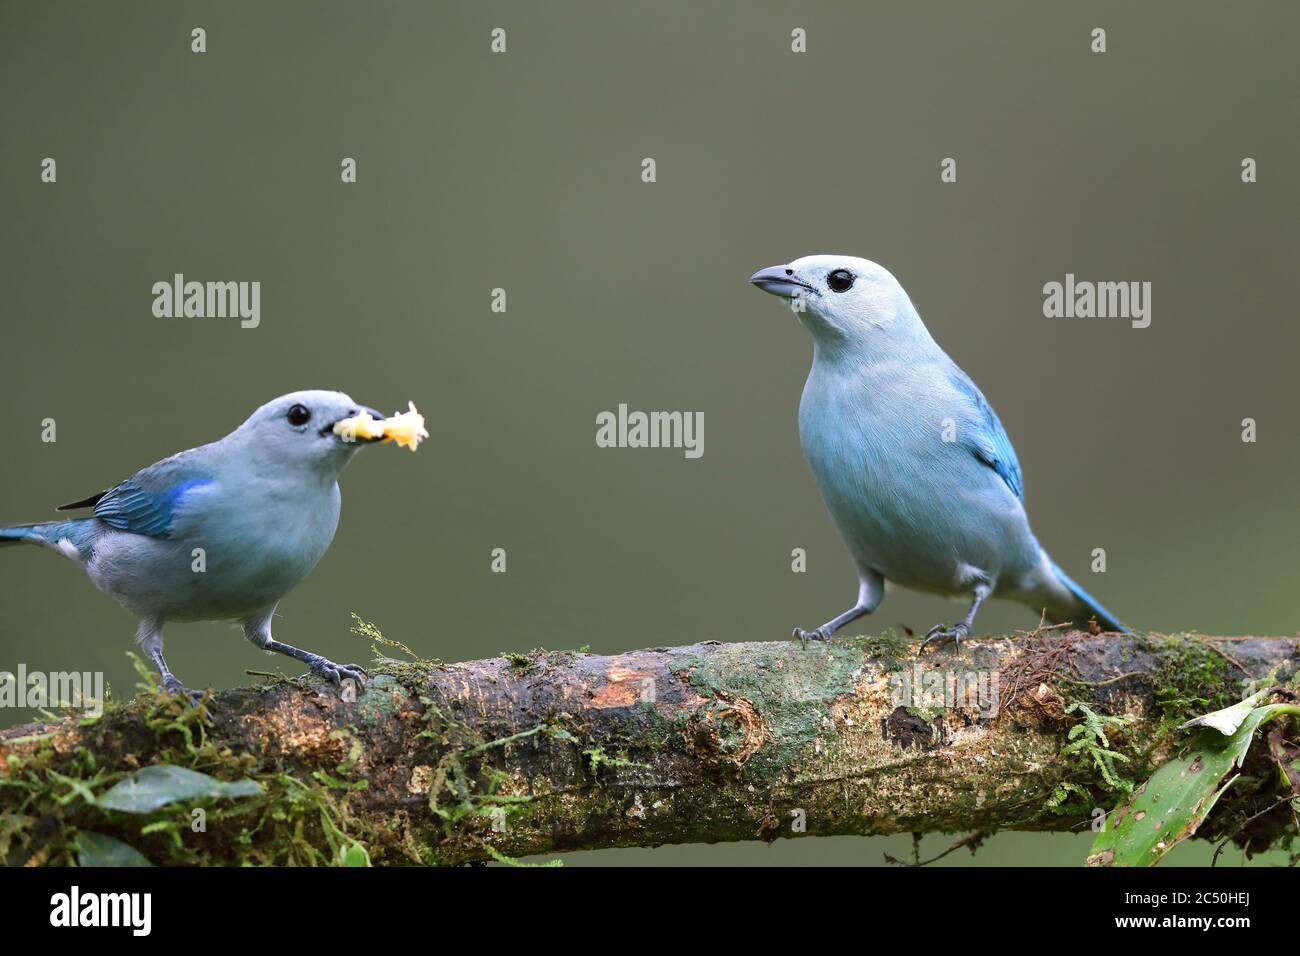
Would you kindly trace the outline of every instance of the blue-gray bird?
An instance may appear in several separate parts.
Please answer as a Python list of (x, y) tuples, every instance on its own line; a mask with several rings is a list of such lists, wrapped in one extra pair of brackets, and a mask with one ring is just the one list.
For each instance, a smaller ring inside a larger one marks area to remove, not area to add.
[(94, 584), (139, 617), (137, 640), (169, 691), (197, 699), (171, 672), (163, 656), (163, 628), (168, 621), (238, 621), (254, 646), (291, 656), (337, 685), (349, 677), (362, 687), (366, 672), (356, 665), (345, 665), (272, 639), (271, 622), (278, 602), (307, 576), (331, 544), (341, 511), (337, 477), (366, 439), (347, 440), (334, 434), (334, 423), (362, 412), (383, 420), (384, 416), (336, 391), (307, 390), (287, 394), (260, 407), (237, 429), (220, 440), (182, 452), (143, 469), (112, 488), (60, 507), (60, 511), (93, 508), (93, 516), (43, 523), (0, 527), (0, 546), (25, 542), (49, 547), (82, 566)]
[(838, 628), (873, 611), (882, 602), (885, 580), (920, 591), (969, 599), (969, 611), (959, 623), (932, 627), (922, 645), (968, 638), (979, 606), (990, 596), (1010, 598), (1045, 613), (1049, 620), (1083, 625), (1093, 616), (1104, 630), (1125, 631), (1123, 624), (1055, 565), (1031, 532), (1025, 510), (1022, 476), (1013, 447), (997, 416), (974, 383), (933, 340), (899, 281), (880, 265), (857, 257), (811, 256), (755, 273), (750, 282), (787, 301), (814, 338), (813, 361), (799, 407), (800, 442), (826, 505), (857, 566), (860, 590), (854, 606), (811, 632), (795, 627), (796, 638), (827, 640)]

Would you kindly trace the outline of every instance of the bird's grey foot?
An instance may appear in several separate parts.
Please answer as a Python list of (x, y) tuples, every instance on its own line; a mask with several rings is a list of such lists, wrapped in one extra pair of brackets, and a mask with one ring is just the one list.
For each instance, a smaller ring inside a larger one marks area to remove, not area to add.
[(174, 675), (168, 675), (163, 682), (164, 688), (167, 692), (184, 698), (192, 706), (198, 707), (206, 692), (185, 687)]
[(809, 640), (820, 641), (827, 641), (831, 640), (833, 631), (829, 625), (824, 625), (812, 631), (808, 631), (797, 627), (793, 629), (792, 639), (796, 639), (805, 645)]
[(805, 644), (809, 640), (830, 641), (834, 633), (845, 625), (862, 617), (869, 614), (874, 604), (864, 603), (861, 597), (858, 604), (812, 631), (806, 631), (797, 627), (793, 630), (792, 639), (796, 639)]
[(159, 646), (148, 649), (148, 653), (159, 673), (164, 689), (169, 693), (182, 697), (193, 706), (197, 706), (204, 696), (204, 692), (195, 690), (185, 687), (177, 677), (172, 673), (163, 656), (160, 644)]
[(319, 675), (337, 686), (341, 686), (344, 679), (352, 680), (356, 684), (359, 691), (364, 691), (368, 674), (363, 668), (354, 664), (337, 664), (320, 655), (311, 655), (307, 662), (312, 673)]
[(936, 646), (951, 642), (956, 646), (960, 641), (969, 637), (971, 628), (965, 622), (960, 622), (951, 626), (946, 626), (942, 624), (936, 625), (928, 631), (924, 640), (918, 649), (918, 653), (932, 643)]
[(286, 655), (307, 665), (311, 672), (322, 677), (337, 686), (342, 687), (344, 680), (352, 681), (359, 691), (364, 691), (367, 674), (363, 668), (354, 664), (339, 665), (323, 656), (274, 640), (264, 628), (267, 617), (262, 617), (246, 627), (246, 633), (255, 644), (265, 650)]

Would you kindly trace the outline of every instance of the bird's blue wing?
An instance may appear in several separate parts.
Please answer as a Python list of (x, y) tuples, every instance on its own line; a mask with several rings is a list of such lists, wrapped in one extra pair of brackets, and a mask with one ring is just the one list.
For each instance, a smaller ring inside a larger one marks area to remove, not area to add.
[(954, 365), (949, 376), (952, 384), (970, 400), (976, 421), (975, 434), (970, 434), (970, 429), (963, 430), (968, 433), (957, 437), (967, 443), (976, 457), (995, 471), (1003, 480), (1019, 500), (1024, 501), (1023, 481), (1019, 464), (1012, 444), (997, 415), (974, 383), (967, 375)]
[(114, 529), (159, 538), (170, 538), (177, 507), (184, 498), (195, 490), (211, 483), (211, 479), (182, 456), (175, 456), (147, 468), (105, 492), (63, 508), (93, 505), (95, 517)]
[(151, 491), (141, 487), (132, 479), (128, 479), (106, 493), (95, 506), (94, 513), (101, 521), (116, 529), (153, 537), (169, 538), (176, 506), (185, 495), (195, 488), (210, 483), (205, 479), (193, 479), (182, 482), (164, 491)]

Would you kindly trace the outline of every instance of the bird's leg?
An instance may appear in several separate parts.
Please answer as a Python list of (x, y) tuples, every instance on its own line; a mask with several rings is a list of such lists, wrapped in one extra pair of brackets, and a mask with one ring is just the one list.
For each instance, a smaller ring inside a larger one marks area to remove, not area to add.
[(834, 632), (844, 625), (870, 613), (870, 609), (858, 604), (812, 631), (808, 631), (798, 627), (793, 628), (792, 638), (805, 642), (809, 640), (816, 640), (825, 641), (830, 639)]
[(854, 606), (813, 631), (807, 631), (798, 627), (793, 628), (792, 638), (804, 642), (811, 640), (829, 641), (835, 631), (847, 624), (874, 611), (883, 597), (883, 578), (875, 572), (861, 572), (858, 600)]
[(158, 671), (166, 691), (184, 697), (194, 706), (203, 698), (203, 692), (190, 689), (184, 686), (168, 667), (163, 655), (162, 623), (154, 620), (141, 620), (137, 633), (137, 642)]
[(937, 645), (952, 641), (956, 646), (962, 640), (969, 637), (977, 611), (991, 591), (990, 586), (981, 583), (975, 587), (973, 600), (967, 613), (962, 621), (950, 626), (939, 624), (929, 630), (917, 653), (933, 642)]
[(368, 676), (365, 670), (354, 664), (337, 664), (323, 656), (274, 640), (271, 635), (270, 621), (273, 613), (273, 609), (255, 617), (245, 620), (243, 624), (245, 637), (257, 647), (291, 657), (307, 665), (312, 672), (341, 687), (345, 679), (354, 682), (358, 691), (364, 691), (365, 680)]

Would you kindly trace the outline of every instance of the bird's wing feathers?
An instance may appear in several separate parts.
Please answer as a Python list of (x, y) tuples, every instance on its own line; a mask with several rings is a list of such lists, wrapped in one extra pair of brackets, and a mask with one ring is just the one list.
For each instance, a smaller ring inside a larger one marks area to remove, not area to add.
[(954, 364), (950, 370), (949, 377), (952, 384), (970, 400), (976, 420), (976, 428), (958, 436), (960, 440), (964, 440), (978, 459), (993, 469), (1003, 480), (1019, 500), (1024, 501), (1023, 480), (1019, 464), (1012, 444), (997, 415), (972, 380)]
[(153, 537), (166, 538), (170, 536), (176, 509), (181, 500), (194, 489), (211, 483), (211, 479), (189, 453), (182, 453), (149, 466), (112, 488), (77, 502), (62, 506), (60, 510), (93, 506), (95, 517), (115, 529)]
[(116, 529), (153, 537), (166, 538), (170, 536), (174, 510), (181, 497), (196, 486), (209, 483), (203, 478), (183, 482), (163, 492), (154, 492), (143, 489), (132, 479), (128, 479), (105, 494), (95, 507), (94, 513), (101, 521)]

